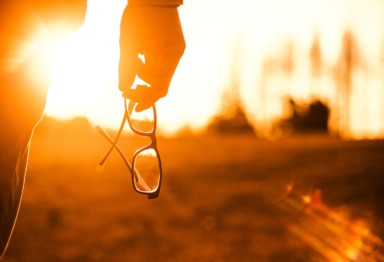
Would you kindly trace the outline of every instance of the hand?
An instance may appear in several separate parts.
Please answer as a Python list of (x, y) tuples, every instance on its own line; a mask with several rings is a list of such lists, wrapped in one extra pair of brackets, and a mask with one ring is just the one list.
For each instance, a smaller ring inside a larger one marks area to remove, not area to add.
[[(185, 47), (185, 43), (183, 34), (180, 23), (177, 7), (137, 6), (128, 4), (124, 12), (121, 23), (120, 42), (119, 86), (122, 92), (124, 97), (138, 103), (135, 111), (141, 111), (146, 109), (153, 105), (156, 101), (167, 94), (170, 83), (179, 61), (183, 54)], [(136, 75), (149, 85), (141, 85), (131, 88), (135, 81)], [(142, 61), (139, 57), (140, 53), (144, 58)]]

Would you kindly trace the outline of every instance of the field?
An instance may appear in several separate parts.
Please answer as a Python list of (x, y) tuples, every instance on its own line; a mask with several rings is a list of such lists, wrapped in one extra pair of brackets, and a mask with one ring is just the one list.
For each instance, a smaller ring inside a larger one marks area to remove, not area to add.
[[(30, 162), (21, 209), (12, 240), (3, 261), (210, 261), (384, 261), (383, 255), (384, 197), (382, 190), (384, 183), (384, 141), (344, 141), (323, 135), (313, 135), (294, 136), (272, 141), (261, 140), (249, 135), (183, 137), (158, 140), (163, 163), (164, 179), (159, 199), (151, 201), (133, 191), (128, 170), (116, 153), (112, 154), (103, 172), (97, 174), (95, 167), (108, 149), (108, 144), (92, 129), (82, 122), (77, 123), (57, 124), (43, 124), (36, 132), (32, 145)], [(126, 136), (120, 142), (130, 155), (137, 146), (138, 138)]]

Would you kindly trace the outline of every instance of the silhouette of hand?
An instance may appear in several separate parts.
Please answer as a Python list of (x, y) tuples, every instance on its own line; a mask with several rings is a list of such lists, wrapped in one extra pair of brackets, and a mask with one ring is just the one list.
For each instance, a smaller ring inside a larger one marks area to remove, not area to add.
[[(124, 97), (138, 103), (135, 111), (141, 111), (147, 109), (159, 99), (163, 97), (167, 94), (170, 83), (179, 61), (183, 54), (185, 47), (185, 43), (183, 34), (180, 23), (177, 7), (137, 6), (128, 4), (124, 12), (121, 23), (120, 42), (119, 86), (122, 92)], [(136, 77), (137, 76), (148, 84), (146, 85), (138, 85), (132, 88)], [(138, 56), (143, 55), (143, 60)]]

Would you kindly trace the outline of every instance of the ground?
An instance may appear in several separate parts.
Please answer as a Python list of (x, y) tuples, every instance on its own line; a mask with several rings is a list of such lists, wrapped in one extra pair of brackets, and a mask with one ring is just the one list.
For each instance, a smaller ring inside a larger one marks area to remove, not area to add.
[[(81, 123), (76, 126), (55, 124), (43, 126), (36, 131), (32, 144), (30, 163), (22, 205), (12, 240), (3, 261), (363, 261), (381, 261), (383, 252), (384, 194), (380, 193), (384, 183), (384, 141), (344, 141), (323, 135), (309, 135), (293, 136), (273, 141), (260, 140), (251, 135), (207, 136), (159, 139), (159, 149), (163, 160), (164, 180), (159, 199), (151, 200), (134, 192), (128, 170), (116, 153), (112, 154), (103, 172), (97, 174), (95, 167), (108, 149), (108, 144), (92, 129)], [(127, 136), (121, 141), (129, 156), (137, 145), (137, 138)]]

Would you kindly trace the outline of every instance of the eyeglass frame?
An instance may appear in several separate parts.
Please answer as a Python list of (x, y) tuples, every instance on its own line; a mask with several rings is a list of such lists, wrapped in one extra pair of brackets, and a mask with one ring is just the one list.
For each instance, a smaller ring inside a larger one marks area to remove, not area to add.
[[(123, 119), (118, 132), (114, 141), (105, 130), (101, 126), (96, 126), (96, 128), (112, 145), (110, 149), (107, 153), (103, 159), (99, 164), (97, 168), (98, 169), (102, 168), (105, 162), (114, 148), (115, 148), (123, 159), (131, 174), (132, 181), (132, 185), (134, 189), (137, 193), (147, 195), (148, 199), (154, 199), (159, 196), (162, 182), (162, 164), (160, 154), (158, 150), (157, 143), (156, 133), (157, 125), (157, 113), (155, 103), (151, 106), (153, 113), (154, 121), (152, 130), (148, 132), (138, 130), (132, 125), (131, 118), (130, 109), (128, 108), (128, 104), (132, 105), (131, 109), (134, 110), (134, 106), (133, 101), (128, 102), (128, 98), (124, 98), (124, 106), (125, 110), (124, 114)], [(159, 166), (159, 179), (157, 187), (154, 191), (142, 191), (137, 188), (135, 184), (135, 179), (139, 179), (140, 175), (138, 172), (134, 172), (135, 162), (138, 155), (142, 152), (149, 149), (153, 149), (155, 151)], [(120, 147), (116, 144), (125, 126), (127, 121), (132, 132), (137, 135), (142, 136), (149, 137), (151, 140), (150, 144), (137, 149), (133, 155), (132, 160), (132, 166), (128, 161)]]

